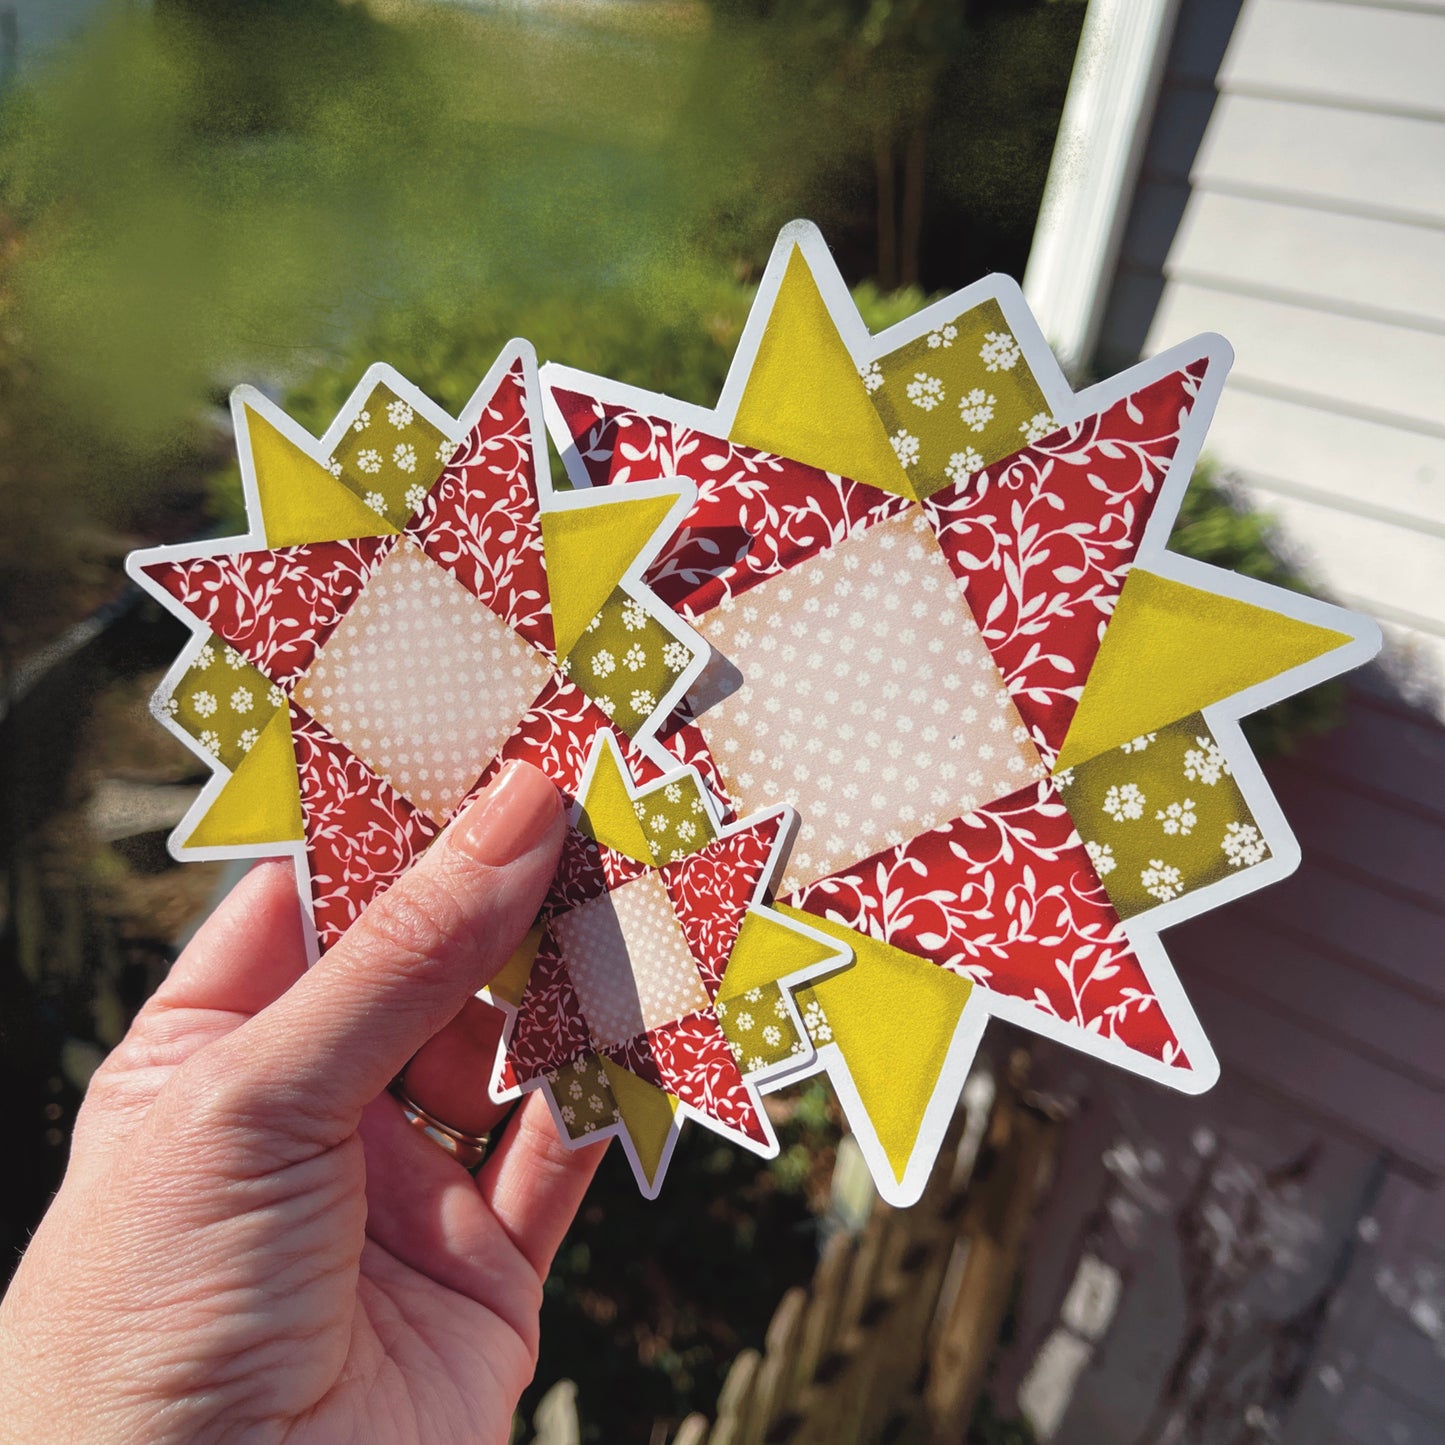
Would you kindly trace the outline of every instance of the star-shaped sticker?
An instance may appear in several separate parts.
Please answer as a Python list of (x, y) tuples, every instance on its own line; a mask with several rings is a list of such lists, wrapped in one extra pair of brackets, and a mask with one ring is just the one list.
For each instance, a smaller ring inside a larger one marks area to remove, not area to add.
[(785, 807), (723, 826), (696, 769), (678, 768), (639, 789), (611, 733), (595, 741), (557, 878), (528, 943), (488, 992), (510, 1015), (504, 1064), (493, 1090), (500, 1099), (542, 1086), (563, 1135), (577, 1144), (618, 1134), (645, 1194), (656, 1196), (683, 1119), (689, 1117), (767, 1157), (777, 1153), (777, 1142), (759, 1100), (757, 1083), (811, 1063), (814, 1053), (793, 1002), (792, 990), (846, 965), (850, 950), (804, 921), (785, 918), (765, 903), (797, 817)]
[(781, 233), (717, 407), (705, 409), (552, 365), (543, 372), (548, 423), (577, 485), (633, 486), (674, 473), (697, 483), (697, 502), (647, 578), (714, 646), (716, 657), (661, 743), (700, 769), (732, 809), (786, 801), (804, 820), (777, 906), (854, 948), (855, 966), (799, 993), (805, 1020), (885, 1198), (907, 1204), (920, 1192), (988, 1017), (1001, 1017), (1185, 1091), (1207, 1089), (1218, 1067), (1158, 940), (1159, 929), (1288, 873), (1299, 854), (1235, 721), (1241, 715), (1369, 658), (1380, 644), (1372, 622), (1335, 608), (1166, 553), (1166, 542), (1232, 355), (1220, 337), (1203, 336), (1078, 394), (1073, 393), (1012, 282), (992, 276), (877, 336), (869, 335), (816, 229), (800, 223)]
[(312, 438), (255, 390), (238, 388), (232, 406), (252, 531), (243, 537), (134, 554), (127, 563), (133, 578), (191, 625), (196, 638), (162, 684), (153, 705), (163, 721), (212, 763), (215, 775), (171, 841), (179, 857), (227, 857), (282, 852), (292, 855), (314, 926), (313, 951), (330, 947), (509, 758), (533, 761), (574, 797), (594, 735), (606, 730), (643, 770), (661, 771), (636, 750), (698, 677), (708, 649), (644, 584), (641, 575), (693, 498), (688, 483), (660, 479), (635, 494), (556, 494), (550, 484), (532, 348), (512, 342), (456, 420), (386, 366), (370, 369), (323, 438)]

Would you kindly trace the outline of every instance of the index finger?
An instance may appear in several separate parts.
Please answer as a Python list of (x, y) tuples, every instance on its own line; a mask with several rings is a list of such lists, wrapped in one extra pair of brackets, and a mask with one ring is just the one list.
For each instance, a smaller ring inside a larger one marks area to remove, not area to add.
[(523, 763), (507, 766), (410, 871), (371, 904), (341, 940), (290, 991), (207, 1052), (195, 1105), (204, 1108), (206, 1094), (230, 1125), (241, 1124), (268, 1134), (285, 1155), (299, 1157), (333, 1146), (353, 1132), (364, 1106), (376, 1097), (422, 1045), (456, 1015), (468, 998), (502, 969), (535, 917), (556, 867), (564, 829), (561, 797), (543, 774)]

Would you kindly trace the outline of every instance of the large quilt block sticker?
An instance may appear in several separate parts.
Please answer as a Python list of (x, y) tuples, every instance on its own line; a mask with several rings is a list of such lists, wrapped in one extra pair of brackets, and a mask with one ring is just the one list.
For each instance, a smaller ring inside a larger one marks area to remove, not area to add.
[(591, 737), (606, 730), (646, 775), (660, 770), (639, 751), (705, 666), (707, 646), (643, 581), (643, 573), (694, 498), (688, 482), (658, 478), (627, 494), (555, 492), (551, 486), (533, 352), (514, 341), (455, 420), (385, 365), (369, 370), (322, 439), (312, 438), (255, 390), (240, 387), (231, 401), (251, 528), (245, 536), (133, 554), (130, 576), (189, 624), (195, 636), (152, 703), (161, 721), (210, 762), (215, 774), (171, 839), (177, 857), (291, 856), (306, 903), (313, 957), (334, 943), (372, 900), (395, 881), (507, 758), (531, 760), (575, 798)]
[(563, 1137), (577, 1144), (617, 1135), (645, 1195), (657, 1196), (682, 1123), (688, 1117), (768, 1158), (777, 1153), (777, 1141), (759, 1099), (758, 1084), (812, 1064), (815, 1053), (794, 1001), (794, 990), (850, 962), (851, 948), (798, 915), (783, 915), (768, 904), (797, 816), (778, 808), (723, 825), (702, 777), (693, 768), (674, 768), (641, 787), (613, 735), (601, 731), (592, 744), (561, 869), (527, 946), (487, 995), (510, 1015), (492, 1092), (501, 1100), (531, 1089), (543, 1089)]
[(1169, 554), (1166, 543), (1232, 357), (1223, 339), (1205, 335), (1075, 394), (1011, 281), (991, 276), (874, 337), (865, 327), (818, 232), (801, 222), (782, 231), (717, 405), (707, 409), (551, 364), (542, 373), (548, 425), (578, 486), (629, 488), (674, 472), (696, 482), (697, 500), (647, 578), (714, 646), (712, 664), (658, 741), (704, 771), (730, 810), (782, 800), (803, 817), (778, 908), (853, 947), (855, 966), (798, 992), (802, 1016), (885, 1198), (907, 1204), (921, 1191), (987, 1020), (997, 1016), (1187, 1092), (1209, 1088), (1218, 1066), (1158, 939), (1162, 928), (1288, 873), (1299, 852), (1236, 723), (1239, 716), (1368, 659), (1380, 645), (1374, 623), (1341, 609)]

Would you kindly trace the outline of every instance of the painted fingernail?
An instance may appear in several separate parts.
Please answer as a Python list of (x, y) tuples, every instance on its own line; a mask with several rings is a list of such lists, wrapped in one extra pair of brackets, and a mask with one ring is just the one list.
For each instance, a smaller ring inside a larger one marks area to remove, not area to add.
[(509, 762), (460, 817), (451, 832), (448, 843), (486, 866), (502, 866), (524, 856), (543, 839), (561, 812), (561, 798), (555, 787), (543, 773), (527, 763)]

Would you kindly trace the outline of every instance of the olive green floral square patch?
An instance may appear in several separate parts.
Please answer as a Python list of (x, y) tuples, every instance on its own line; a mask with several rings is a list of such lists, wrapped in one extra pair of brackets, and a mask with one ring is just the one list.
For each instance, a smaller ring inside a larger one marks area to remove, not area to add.
[(822, 1004), (815, 989), (805, 988), (796, 991), (794, 996), (808, 1037), (815, 1048), (833, 1041), (833, 1033)]
[(196, 739), (211, 756), (233, 771), (255, 742), (262, 729), (285, 701), (281, 690), (225, 642), (213, 635), (201, 650), (164, 703), (166, 711), (190, 736)]
[(598, 1056), (590, 1054), (569, 1062), (546, 1078), (570, 1138), (577, 1139), (619, 1122), (621, 1116), (616, 1099)]
[(714, 1006), (718, 1021), (740, 1070), (746, 1074), (773, 1066), (791, 1057), (804, 1054), (807, 1049), (793, 1022), (780, 985), (774, 983), (716, 1002)]
[(861, 376), (916, 494), (923, 498), (1025, 447), (1056, 428), (1048, 406), (997, 301), (990, 299), (862, 369)]
[(1120, 917), (1127, 918), (1176, 899), (1266, 860), (1271, 853), (1222, 753), (1201, 714), (1196, 713), (1054, 776), (1104, 888)]
[(717, 838), (696, 779), (691, 774), (648, 788), (634, 802), (634, 809), (657, 866), (676, 861), (705, 847)]
[(693, 659), (693, 650), (673, 636), (624, 590), (615, 589), (564, 661), (563, 670), (629, 736), (653, 715), (661, 698), (669, 691)]
[(330, 470), (352, 488), (365, 503), (399, 530), (404, 529), (456, 449), (456, 445), (384, 384), (378, 384), (332, 454)]

